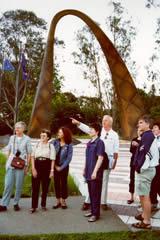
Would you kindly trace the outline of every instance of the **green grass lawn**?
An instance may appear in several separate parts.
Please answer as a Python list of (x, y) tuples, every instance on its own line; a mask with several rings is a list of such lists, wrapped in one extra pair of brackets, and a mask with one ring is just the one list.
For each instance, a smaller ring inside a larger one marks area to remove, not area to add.
[(0, 239), (7, 240), (17, 240), (21, 239), (26, 240), (68, 240), (159, 240), (160, 238), (160, 231), (142, 231), (134, 233), (132, 232), (128, 232), (100, 233), (94, 233), (74, 234), (56, 234), (42, 235), (22, 236), (17, 236), (11, 235), (13, 236), (2, 235), (1, 234)]
[[(0, 197), (2, 197), (4, 185), (5, 172), (5, 168), (6, 158), (4, 155), (5, 154), (0, 153)], [(31, 197), (31, 173), (30, 171), (26, 177), (25, 175), (25, 179), (23, 188), (22, 197)], [(76, 195), (80, 195), (79, 191), (73, 180), (73, 179), (69, 174), (68, 181), (68, 185), (69, 195), (71, 196)], [(47, 195), (53, 196), (54, 194), (54, 184), (53, 180), (51, 180), (49, 194)]]

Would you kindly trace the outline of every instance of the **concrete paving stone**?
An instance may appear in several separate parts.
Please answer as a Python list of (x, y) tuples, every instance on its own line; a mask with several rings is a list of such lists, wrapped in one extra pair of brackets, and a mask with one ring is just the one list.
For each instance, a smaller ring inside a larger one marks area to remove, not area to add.
[(70, 197), (67, 201), (68, 205), (68, 209), (63, 210), (59, 209), (53, 210), (52, 207), (54, 201), (55, 203), (55, 198), (49, 197), (47, 203), (48, 211), (44, 212), (41, 210), (33, 214), (29, 214), (29, 210), (31, 199), (22, 199), (20, 204), (22, 209), (20, 212), (16, 212), (10, 207), (8, 211), (0, 214), (1, 218), (0, 219), (0, 234), (16, 234), (20, 235), (29, 234), (55, 233), (70, 233), (99, 232), (122, 231), (128, 231), (127, 225), (123, 223), (121, 219), (111, 210), (106, 211), (102, 211), (100, 219), (94, 223), (89, 223), (85, 217), (83, 216), (84, 212), (80, 210), (82, 202), (82, 197)]
[[(129, 149), (130, 143), (125, 141), (120, 140), (120, 146), (119, 159), (118, 159), (116, 168), (112, 171), (111, 170), (108, 189), (108, 203), (111, 207), (113, 209), (102, 213), (102, 218), (94, 224), (90, 224), (84, 219), (83, 214), (80, 210), (80, 206), (84, 200), (84, 197), (80, 197), (77, 198), (79, 202), (77, 206), (71, 198), (68, 199), (69, 208), (66, 213), (59, 208), (56, 212), (50, 208), (53, 204), (53, 198), (49, 198), (49, 211), (45, 213), (40, 211), (35, 215), (31, 217), (27, 210), (29, 205), (25, 203), (26, 200), (22, 200), (22, 206), (24, 201), (24, 207), (20, 213), (15, 213), (12, 209), (2, 215), (6, 217), (6, 221), (13, 221), (13, 219), (19, 223), (20, 219), (15, 220), (22, 215), (21, 220), (27, 222), (22, 218), (26, 218), (29, 222), (29, 227), (28, 224), (25, 231), (30, 231), (30, 226), (32, 230), (32, 224), (36, 224), (33, 233), (38, 233), (45, 232), (47, 233), (51, 231), (55, 232), (57, 231), (61, 231), (60, 226), (64, 224), (63, 232), (72, 232), (73, 230), (76, 232), (85, 230), (86, 232), (93, 231), (109, 231), (113, 229), (115, 232), (114, 225), (110, 227), (110, 220), (107, 222), (111, 213), (115, 216), (119, 216), (122, 221), (126, 224), (129, 229), (133, 231), (138, 231), (130, 226), (131, 224), (136, 221), (134, 217), (136, 213), (137, 206), (139, 205), (139, 198), (135, 195), (135, 202), (129, 206), (126, 201), (131, 197), (128, 191), (129, 175), (130, 168), (129, 166), (130, 160), (130, 156)], [(82, 143), (78, 145), (74, 146), (73, 158), (70, 165), (70, 172), (79, 190), (83, 196), (85, 196), (87, 190), (87, 186), (84, 182), (84, 179), (82, 175), (82, 171), (85, 161), (85, 150), (88, 139), (81, 139)], [(160, 229), (160, 212), (152, 213), (152, 224), (155, 229)], [(10, 230), (6, 229), (7, 224), (3, 227), (3, 223), (0, 217), (0, 233), (3, 229), (4, 233)], [(73, 214), (78, 216), (77, 218), (79, 222), (79, 229), (75, 219)], [(71, 220), (69, 228), (67, 228), (68, 224), (68, 219)], [(55, 225), (57, 224), (55, 219), (58, 219), (59, 223), (59, 226)], [(102, 225), (101, 229), (96, 226)], [(85, 226), (84, 230), (82, 229), (85, 222)], [(45, 231), (45, 224), (48, 224)], [(36, 139), (33, 145), (36, 144)], [(61, 219), (62, 215), (65, 217)]]

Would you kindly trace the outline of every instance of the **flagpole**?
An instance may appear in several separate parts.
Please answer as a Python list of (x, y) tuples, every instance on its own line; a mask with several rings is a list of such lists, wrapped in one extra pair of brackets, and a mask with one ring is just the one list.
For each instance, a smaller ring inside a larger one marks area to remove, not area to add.
[(3, 69), (0, 75), (0, 105), (1, 103), (1, 97), (2, 93), (1, 95), (2, 89), (2, 83), (3, 73)]
[(2, 97), (2, 83), (4, 72), (4, 66), (3, 66), (5, 55), (4, 56), (4, 51), (2, 51), (2, 65), (0, 77), (0, 103), (1, 105)]
[(14, 121), (14, 125), (18, 120), (18, 116), (19, 108), (18, 104), (19, 106), (18, 102), (19, 98), (19, 79), (21, 64), (21, 43), (20, 41), (20, 46), (19, 61), (18, 68), (16, 77), (16, 81), (15, 92), (16, 93), (15, 96), (15, 110)]

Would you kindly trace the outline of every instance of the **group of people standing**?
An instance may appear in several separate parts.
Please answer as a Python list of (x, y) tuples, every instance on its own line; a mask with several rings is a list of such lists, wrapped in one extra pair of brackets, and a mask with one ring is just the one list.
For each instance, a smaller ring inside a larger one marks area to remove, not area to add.
[[(32, 200), (30, 212), (35, 213), (38, 207), (38, 203), (40, 188), (40, 186), (42, 190), (41, 199), (41, 207), (43, 211), (47, 211), (46, 205), (46, 201), (51, 177), (55, 178), (54, 179), (55, 195), (56, 195), (57, 203), (52, 207), (55, 209), (59, 207), (63, 209), (67, 208), (66, 200), (68, 196), (68, 191), (67, 180), (69, 168), (69, 164), (72, 158), (73, 149), (72, 142), (72, 136), (71, 132), (67, 127), (63, 127), (59, 128), (58, 133), (56, 139), (50, 142), (51, 134), (49, 130), (43, 129), (40, 134), (40, 140), (32, 150), (31, 142), (30, 138), (26, 135), (24, 133), (26, 126), (24, 122), (17, 122), (15, 125), (15, 134), (11, 136), (9, 142), (7, 146), (7, 157), (6, 168), (5, 183), (3, 195), (1, 201), (0, 208), (0, 212), (6, 211), (10, 201), (14, 185), (15, 185), (14, 206), (15, 211), (20, 211), (19, 201), (21, 196), (24, 178), (25, 174), (27, 174), (31, 161), (32, 177)], [(12, 167), (12, 162), (13, 158), (17, 155), (17, 151), (19, 153), (19, 157), (25, 161), (25, 165), (23, 169)]]
[[(67, 180), (70, 162), (73, 154), (72, 137), (71, 131), (65, 127), (61, 127), (58, 131), (57, 137), (54, 141), (49, 141), (51, 136), (49, 131), (45, 129), (41, 131), (40, 140), (32, 151), (29, 137), (24, 134), (25, 126), (24, 122), (18, 122), (15, 126), (15, 134), (11, 137), (7, 147), (8, 151), (8, 158), (6, 166), (5, 187), (0, 207), (0, 211), (6, 211), (9, 204), (14, 183), (16, 187), (14, 202), (14, 208), (17, 212), (20, 208), (18, 204), (21, 194), (24, 176), (28, 169), (31, 158), (32, 174), (32, 205), (30, 210), (32, 214), (37, 210), (40, 187), (40, 183), (42, 187), (42, 193), (41, 204), (42, 210), (46, 210), (46, 201), (50, 180), (53, 176), (56, 197), (57, 201), (53, 208), (55, 209), (60, 207), (63, 209), (67, 208), (66, 199), (68, 197), (67, 184)], [(86, 146), (85, 167), (84, 165), (83, 175), (88, 186), (88, 192), (83, 203), (82, 210), (89, 210), (89, 212), (85, 213), (85, 217), (88, 217), (88, 222), (94, 222), (98, 220), (100, 216), (100, 206), (104, 210), (108, 210), (107, 201), (108, 183), (111, 170), (115, 168), (117, 162), (119, 149), (119, 136), (112, 128), (113, 121), (112, 117), (108, 115), (104, 115), (102, 121), (102, 128), (97, 122), (88, 126), (71, 117), (73, 125), (74, 124), (85, 133), (89, 134), (91, 139)], [(160, 194), (159, 185), (160, 187), (160, 164), (159, 160), (160, 142), (159, 138), (160, 134), (160, 126), (155, 124), (152, 132), (151, 127), (151, 119), (147, 116), (142, 116), (138, 122), (138, 136), (132, 140), (130, 150), (132, 154), (131, 161), (130, 181), (129, 190), (132, 198), (127, 201), (130, 205), (134, 200), (134, 188), (140, 199), (142, 209), (142, 213), (134, 217), (141, 222), (133, 223), (133, 227), (138, 228), (151, 229), (151, 224), (150, 220), (151, 212), (151, 199), (153, 204), (157, 204), (157, 194)], [(11, 166), (11, 162), (17, 151), (20, 151), (20, 156), (27, 162), (23, 170), (16, 169)], [(104, 161), (108, 161), (108, 168), (104, 167)]]
[[(127, 200), (130, 205), (134, 200), (134, 187), (136, 193), (139, 197), (142, 209), (142, 213), (135, 216), (135, 219), (139, 220), (139, 222), (132, 224), (133, 227), (141, 229), (151, 229), (151, 208), (158, 205), (157, 195), (160, 195), (160, 127), (159, 123), (154, 123), (153, 128), (151, 130), (152, 122), (149, 116), (143, 116), (138, 120), (137, 129), (137, 137), (132, 140), (130, 150), (132, 154), (130, 166), (131, 168), (129, 190), (131, 194), (131, 199)], [(102, 121), (102, 129), (98, 131), (96, 136), (92, 135), (92, 128), (89, 128), (88, 126), (72, 118), (72, 122), (77, 125), (80, 129), (86, 133), (89, 133), (92, 138), (87, 146), (86, 157), (86, 162), (84, 170), (84, 175), (88, 185), (88, 193), (82, 208), (83, 210), (92, 209), (84, 216), (89, 217), (88, 222), (96, 221), (100, 215), (100, 205), (105, 211), (107, 208), (107, 195), (109, 175), (111, 170), (115, 168), (118, 156), (119, 140), (118, 135), (112, 128), (113, 118), (105, 114)], [(103, 150), (107, 153), (109, 162), (108, 169), (103, 169), (103, 173), (100, 178), (97, 173), (99, 173), (104, 159)], [(98, 150), (98, 144), (96, 144), (99, 135), (100, 139), (104, 144), (104, 150), (102, 146)], [(97, 161), (95, 161), (95, 156), (97, 157)], [(97, 176), (95, 179), (95, 171)], [(95, 155), (94, 158), (93, 155), (93, 151)]]

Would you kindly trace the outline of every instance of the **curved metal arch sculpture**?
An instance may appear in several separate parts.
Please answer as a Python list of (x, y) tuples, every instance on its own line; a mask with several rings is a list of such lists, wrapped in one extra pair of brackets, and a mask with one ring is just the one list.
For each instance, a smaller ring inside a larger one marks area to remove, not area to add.
[(139, 117), (143, 112), (144, 107), (141, 98), (138, 93), (134, 83), (126, 66), (112, 43), (109, 39), (96, 23), (89, 17), (85, 14), (77, 10), (69, 9), (58, 12), (54, 17), (53, 17), (50, 28), (48, 36), (47, 43), (42, 64), (41, 72), (37, 90), (34, 102), (30, 123), (29, 128), (29, 135), (35, 137), (39, 136), (40, 130), (43, 128), (49, 128), (49, 118), (51, 111), (52, 83), (53, 85), (53, 57), (54, 47), (53, 49), (56, 25), (61, 18), (67, 15), (74, 15), (78, 17), (84, 21), (92, 31), (97, 39), (101, 47), (104, 54), (112, 75), (112, 80), (114, 85), (118, 100), (120, 112), (120, 118), (122, 130), (122, 134), (123, 138), (128, 139), (132, 136), (134, 132), (135, 126)]

